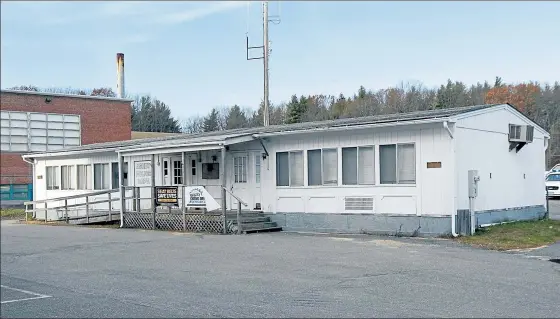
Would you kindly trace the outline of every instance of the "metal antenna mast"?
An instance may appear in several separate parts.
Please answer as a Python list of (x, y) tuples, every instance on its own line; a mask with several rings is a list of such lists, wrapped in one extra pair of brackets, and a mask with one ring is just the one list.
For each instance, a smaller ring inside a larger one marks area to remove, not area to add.
[[(263, 102), (264, 106), (263, 111), (263, 125), (268, 127), (269, 123), (269, 114), (270, 116), (269, 107), (269, 56), (270, 52), (269, 48), (268, 29), (268, 23), (271, 22), (278, 24), (280, 21), (279, 15), (275, 20), (269, 20), (268, 1), (262, 1), (263, 10), (263, 45), (254, 47), (250, 46), (249, 45), (248, 33), (246, 37), (247, 51), (247, 60), (263, 59), (264, 79), (264, 93)], [(263, 56), (250, 58), (249, 55), (249, 49), (260, 49), (262, 48), (263, 52)]]

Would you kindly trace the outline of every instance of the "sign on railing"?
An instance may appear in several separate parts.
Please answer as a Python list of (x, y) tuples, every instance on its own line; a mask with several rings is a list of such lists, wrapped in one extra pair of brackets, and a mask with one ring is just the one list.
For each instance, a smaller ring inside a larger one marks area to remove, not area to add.
[(208, 210), (206, 211), (211, 211), (219, 209), (221, 207), (216, 201), (208, 192), (204, 187), (200, 186), (195, 186), (191, 187), (185, 187), (185, 194), (186, 202), (185, 206), (192, 208), (204, 208)]
[(178, 201), (178, 187), (176, 186), (156, 186), (156, 205), (159, 206), (179, 206)]

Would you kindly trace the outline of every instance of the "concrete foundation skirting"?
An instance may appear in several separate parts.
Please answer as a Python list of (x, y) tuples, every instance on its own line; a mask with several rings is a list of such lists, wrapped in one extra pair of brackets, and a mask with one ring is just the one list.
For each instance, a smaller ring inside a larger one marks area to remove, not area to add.
[(450, 216), (428, 216), (406, 215), (382, 214), (344, 214), (322, 213), (278, 213), (274, 214), (265, 214), (286, 231), (294, 231), (326, 233), (367, 234), (377, 234), (401, 236), (423, 236), (427, 237), (450, 233), (451, 229), (451, 221)]
[(499, 210), (494, 210), (480, 211), (476, 212), (477, 226), (488, 224), (512, 221), (531, 220), (540, 219), (544, 217), (546, 213), (546, 207), (543, 205), (538, 205), (534, 206), (519, 207)]
[[(412, 236), (431, 237), (451, 234), (451, 215), (429, 215), (419, 216), (411, 214), (353, 214), (319, 213), (265, 213), (268, 217), (285, 231), (293, 231), (327, 233), (366, 234), (376, 234), (402, 236)], [(539, 219), (543, 217), (546, 210), (544, 206), (535, 206), (521, 207), (498, 210), (481, 211), (476, 213), (478, 225), (507, 221)]]

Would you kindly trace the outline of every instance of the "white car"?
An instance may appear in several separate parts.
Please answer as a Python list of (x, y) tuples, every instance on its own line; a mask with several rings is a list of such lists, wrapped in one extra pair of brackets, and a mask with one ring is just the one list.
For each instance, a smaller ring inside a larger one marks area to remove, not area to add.
[(555, 197), (560, 197), (560, 172), (555, 172), (547, 175), (545, 182), (548, 197), (550, 198)]

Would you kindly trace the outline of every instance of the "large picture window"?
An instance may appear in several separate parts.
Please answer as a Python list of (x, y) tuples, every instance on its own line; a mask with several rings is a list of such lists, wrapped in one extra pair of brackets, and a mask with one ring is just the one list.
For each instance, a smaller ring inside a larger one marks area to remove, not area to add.
[(380, 170), (380, 184), (416, 184), (416, 174), (415, 144), (392, 144), (390, 145), (381, 145), (379, 150)]
[(46, 178), (47, 190), (59, 190), (60, 188), (60, 167), (56, 166), (47, 166), (46, 169)]
[(103, 190), (110, 189), (111, 183), (111, 181), (110, 168), (108, 163), (105, 163), (101, 164), (94, 164), (94, 189), (97, 190)]
[(308, 160), (308, 186), (327, 185), (338, 185), (338, 149), (316, 149), (316, 150), (307, 150)]
[(75, 190), (76, 188), (76, 182), (77, 178), (76, 173), (76, 167), (72, 165), (64, 165), (62, 166), (61, 167), (61, 189), (64, 190)]
[(356, 147), (342, 148), (342, 185), (369, 185), (374, 184), (375, 180), (374, 167), (374, 146), (362, 146), (360, 147)]
[(92, 186), (92, 180), (91, 165), (77, 165), (77, 189), (82, 190), (91, 190)]
[(304, 186), (304, 174), (303, 170), (304, 166), (303, 159), (303, 151), (293, 151), (289, 152), (276, 152), (276, 186)]

